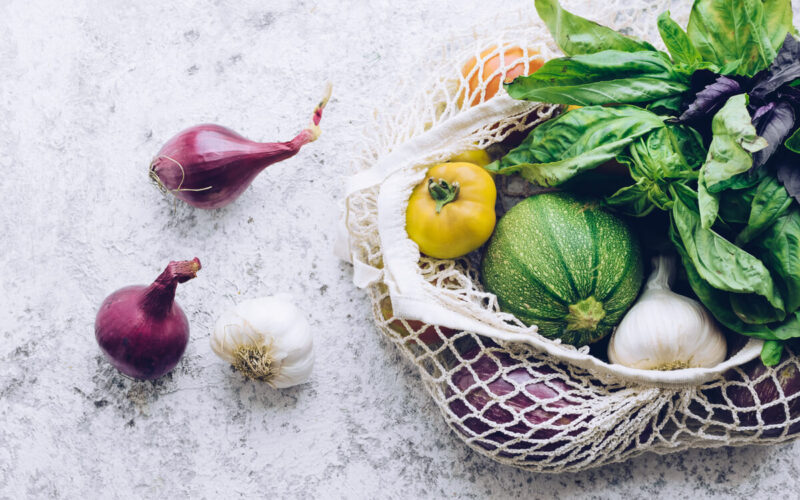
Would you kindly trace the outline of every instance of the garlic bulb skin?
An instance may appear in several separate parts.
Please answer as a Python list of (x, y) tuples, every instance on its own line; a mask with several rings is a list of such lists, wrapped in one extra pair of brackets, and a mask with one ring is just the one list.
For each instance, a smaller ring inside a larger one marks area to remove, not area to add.
[(646, 284), (642, 295), (624, 317), (611, 337), (608, 349), (609, 360), (613, 363), (635, 368), (653, 370), (669, 370), (702, 367), (712, 367), (724, 361), (727, 353), (727, 344), (724, 336), (711, 315), (699, 302), (671, 291), (668, 285), (675, 268), (675, 259), (665, 256), (653, 258), (654, 269)]
[(211, 338), (212, 350), (248, 378), (266, 382), (276, 388), (285, 388), (304, 383), (309, 380), (314, 363), (313, 342), (308, 321), (304, 313), (296, 307), (289, 295), (277, 295), (243, 301), (220, 316), (215, 325)]

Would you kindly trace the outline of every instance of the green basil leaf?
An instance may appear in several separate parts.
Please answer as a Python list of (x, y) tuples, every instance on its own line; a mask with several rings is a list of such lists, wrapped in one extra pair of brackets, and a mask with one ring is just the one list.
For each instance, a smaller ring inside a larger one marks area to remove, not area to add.
[(658, 16), (658, 27), (661, 38), (676, 64), (685, 64), (691, 66), (701, 62), (701, 56), (700, 54), (686, 33), (670, 16), (669, 10)]
[(712, 189), (713, 193), (720, 193), (729, 190), (745, 190), (755, 187), (765, 176), (768, 170), (764, 169), (759, 169), (754, 172), (752, 170), (735, 175), (726, 180), (720, 182), (714, 185)]
[(657, 114), (671, 116), (679, 116), (681, 111), (681, 106), (683, 99), (682, 94), (677, 96), (667, 97), (656, 100), (650, 103), (646, 104), (645, 108)]
[(740, 58), (738, 59), (734, 59), (729, 61), (724, 65), (716, 72), (722, 75), (730, 75), (737, 74), (737, 71), (742, 64), (742, 59)]
[(713, 136), (706, 161), (702, 168), (706, 186), (709, 192), (715, 193), (720, 192), (722, 188), (721, 183), (741, 173), (748, 171), (753, 165), (752, 153), (767, 147), (766, 141), (757, 135), (756, 130), (752, 123), (747, 107), (747, 94), (741, 94), (731, 97), (715, 116), (712, 121), (712, 132)]
[(703, 164), (707, 156), (707, 150), (703, 144), (703, 140), (701, 134), (694, 128), (683, 125), (669, 126), (669, 130), (673, 133), (676, 140), (675, 146), (681, 153), (687, 166), (693, 170), (699, 169)]
[(629, 158), (631, 172), (634, 178), (645, 177), (654, 181), (665, 179), (694, 179), (698, 175), (693, 171), (701, 165), (706, 155), (700, 135), (693, 129), (686, 126), (670, 124), (665, 124), (665, 126), (654, 130), (646, 135), (636, 140), (631, 144), (626, 156)]
[(770, 304), (767, 299), (759, 295), (751, 294), (744, 294), (732, 293), (729, 297), (731, 311), (744, 322), (753, 325), (768, 325), (771, 323), (782, 322), (786, 317), (786, 311), (782, 308), (777, 308)]
[(620, 213), (634, 217), (643, 217), (649, 215), (655, 207), (664, 210), (671, 210), (672, 202), (661, 184), (657, 183), (645, 178), (639, 178), (635, 184), (621, 188), (613, 194), (607, 197), (603, 200), (604, 205)]
[(763, 7), (765, 31), (769, 34), (770, 40), (775, 51), (779, 51), (784, 42), (787, 33), (794, 30), (793, 25), (793, 16), (791, 0), (763, 0)]
[(800, 308), (800, 210), (794, 208), (789, 212), (777, 218), (775, 222), (768, 226), (752, 243), (753, 251), (770, 270), (777, 287), (784, 299), (786, 311), (793, 311)]
[(754, 293), (763, 297), (776, 309), (783, 310), (783, 300), (776, 292), (774, 284), (769, 272), (760, 260), (725, 239), (712, 230), (703, 228), (700, 222), (700, 217), (678, 198), (673, 204), (673, 220), (685, 250), (701, 278), (716, 289), (729, 292), (748, 294)]
[(740, 189), (752, 186), (758, 181), (757, 177), (747, 173), (753, 165), (752, 153), (760, 150), (767, 146), (766, 141), (757, 135), (747, 108), (747, 94), (740, 94), (729, 98), (723, 107), (717, 112), (712, 121), (712, 138), (705, 164), (701, 167), (698, 182), (698, 201), (702, 227), (709, 230), (715, 223), (719, 209), (719, 193), (727, 189)]
[(646, 51), (656, 51), (654, 47), (647, 42), (623, 35), (609, 28), (571, 13), (560, 7), (558, 0), (535, 0), (535, 6), (540, 18), (544, 21), (557, 44), (566, 55), (588, 54), (608, 50), (618, 50), (627, 52)]
[(681, 258), (686, 275), (692, 289), (703, 304), (721, 324), (738, 333), (767, 340), (773, 340), (777, 338), (771, 329), (763, 325), (751, 325), (743, 322), (731, 311), (730, 302), (730, 293), (717, 289), (712, 286), (701, 277), (686, 250), (675, 226), (675, 218), (673, 214), (673, 223), (670, 228), (670, 237), (676, 250)]
[(652, 204), (661, 210), (667, 211), (672, 209), (672, 201), (668, 194), (669, 186), (673, 183), (664, 183), (650, 182), (648, 193), (648, 198)]
[(696, 192), (685, 184), (681, 183), (674, 183), (670, 185), (670, 191), (672, 194), (674, 200), (680, 200), (688, 209), (697, 213), (699, 212), (698, 201), (698, 196)]
[(705, 178), (705, 170), (701, 168), (698, 180), (698, 204), (702, 227), (707, 229), (713, 226), (719, 211), (719, 198), (718, 194), (712, 193), (708, 190)]
[(513, 99), (583, 106), (605, 104), (647, 102), (677, 96), (688, 90), (688, 77), (675, 71), (674, 67), (664, 54), (655, 52), (626, 52), (610, 50), (592, 54), (553, 59), (549, 61), (533, 74), (517, 78), (505, 87)]
[(795, 153), (800, 154), (800, 128), (798, 128), (785, 142), (784, 144), (787, 148)]
[(778, 180), (796, 201), (800, 202), (800, 163), (800, 156), (788, 149), (784, 149), (773, 156), (770, 162), (767, 166), (770, 172), (774, 172)]
[(722, 67), (741, 59), (734, 72), (740, 75), (751, 76), (768, 66), (775, 57), (776, 51), (772, 43), (771, 34), (767, 32), (762, 0), (695, 0), (690, 16), (687, 28), (688, 36), (704, 60), (712, 62)]
[(736, 239), (736, 244), (743, 247), (771, 225), (788, 210), (792, 203), (792, 199), (784, 187), (772, 176), (766, 176), (756, 189), (751, 203), (751, 207), (747, 225), (739, 234)]
[(624, 187), (605, 199), (604, 204), (618, 212), (635, 217), (642, 217), (648, 215), (656, 206), (649, 200), (649, 192), (652, 182), (645, 178), (641, 178), (633, 185)]
[(749, 189), (747, 190), (729, 190), (719, 193), (720, 206), (719, 207), (719, 218), (728, 223), (747, 225), (753, 199), (756, 189)]
[[(683, 201), (684, 197), (691, 201), (691, 196), (677, 197), (673, 207), (670, 237), (682, 260), (690, 284), (700, 300), (723, 325), (739, 333), (767, 340), (778, 340), (800, 337), (800, 287), (800, 211), (796, 208), (776, 221), (753, 243), (754, 252), (770, 270), (775, 279), (775, 296), (784, 298), (781, 303), (771, 300), (768, 295), (749, 293), (733, 293), (717, 286), (703, 274), (704, 264), (692, 255), (692, 245), (697, 246), (699, 241), (686, 240), (681, 233), (681, 225), (697, 225), (697, 215)], [(723, 267), (726, 255), (728, 264), (741, 264), (736, 255), (731, 255), (724, 251), (717, 256)], [(729, 271), (724, 274), (730, 279), (736, 281), (736, 274)], [(784, 314), (784, 310), (794, 312), (788, 315)]]
[(566, 113), (535, 128), (522, 143), (500, 160), (487, 165), (486, 169), (493, 173), (506, 174), (518, 172), (526, 179), (541, 186), (552, 186), (559, 185), (583, 171), (591, 169), (614, 158), (636, 139), (653, 130), (664, 126), (662, 118), (644, 109), (632, 106), (605, 107), (593, 106), (579, 108)]
[(617, 156), (617, 161), (627, 165), (636, 184), (621, 189), (606, 199), (607, 205), (628, 215), (637, 216), (648, 215), (654, 206), (664, 210), (671, 210), (672, 201), (669, 195), (671, 184), (677, 182), (681, 183), (696, 179), (698, 173), (694, 170), (702, 163), (705, 153), (700, 136), (693, 128), (666, 123), (665, 126), (655, 129), (634, 141), (625, 152)]
[(800, 311), (796, 311), (788, 320), (772, 328), (772, 333), (775, 338), (782, 340), (786, 340), (800, 337)]
[(764, 342), (760, 356), (762, 361), (765, 366), (774, 366), (779, 363), (783, 352), (783, 343), (778, 341), (769, 340)]

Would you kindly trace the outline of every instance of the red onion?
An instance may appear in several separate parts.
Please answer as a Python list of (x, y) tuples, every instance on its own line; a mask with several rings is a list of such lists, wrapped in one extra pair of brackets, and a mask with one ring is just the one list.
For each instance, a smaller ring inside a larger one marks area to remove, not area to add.
[[(800, 414), (800, 361), (787, 350), (781, 360), (785, 362), (775, 367), (765, 367), (759, 358), (725, 373), (725, 380), (729, 383), (723, 388), (715, 387), (704, 390), (704, 395), (713, 403), (720, 406), (713, 407), (713, 413), (709, 419), (728, 424), (736, 424), (738, 433), (765, 438), (775, 438), (784, 435), (800, 435), (800, 424), (797, 420)], [(702, 416), (702, 411), (698, 408), (698, 413)], [(783, 398), (788, 401), (782, 403)]]
[[(462, 434), (468, 437), (480, 437), (474, 442), (486, 450), (493, 450), (516, 436), (525, 435), (525, 439), (502, 452), (502, 456), (513, 456), (517, 453), (525, 454), (529, 450), (535, 448), (539, 451), (552, 451), (569, 442), (569, 438), (580, 435), (588, 429), (593, 415), (576, 407), (573, 412), (568, 409), (579, 405), (572, 394), (572, 389), (555, 375), (548, 366), (529, 365), (514, 358), (500, 348), (492, 348), (491, 355), (475, 346), (462, 355), (467, 362), (451, 374), (450, 383), (445, 389), (449, 409), (459, 421), (453, 425)], [(502, 367), (517, 367), (503, 375)], [(477, 379), (485, 383), (488, 392), (480, 385)], [(544, 444), (557, 436), (564, 438)], [(491, 426), (482, 421), (479, 416), (491, 422)]]
[(139, 379), (150, 380), (160, 377), (174, 368), (183, 354), (189, 338), (189, 326), (187, 318), (174, 299), (176, 286), (195, 277), (201, 266), (200, 261), (196, 258), (191, 261), (171, 262), (151, 286), (129, 286), (116, 291), (105, 299), (98, 312), (95, 324), (96, 339), (103, 352), (114, 367), (124, 374)]
[(150, 165), (150, 176), (161, 188), (193, 206), (205, 209), (221, 208), (234, 201), (251, 183), (255, 177), (269, 165), (292, 157), (306, 144), (317, 139), (320, 134), (319, 124), (323, 110), (330, 96), (331, 88), (329, 84), (324, 97), (314, 110), (311, 124), (290, 141), (275, 143), (260, 143), (251, 141), (231, 130), (218, 125), (206, 124), (195, 126), (180, 132), (164, 145)]

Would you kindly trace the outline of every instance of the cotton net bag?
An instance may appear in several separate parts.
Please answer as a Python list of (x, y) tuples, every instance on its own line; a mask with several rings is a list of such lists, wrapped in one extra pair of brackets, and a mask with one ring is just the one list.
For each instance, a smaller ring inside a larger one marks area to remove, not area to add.
[[(800, 434), (800, 363), (788, 349), (779, 365), (766, 369), (758, 358), (761, 341), (744, 339), (719, 366), (666, 372), (633, 369), (609, 364), (589, 354), (588, 347), (576, 348), (543, 337), (511, 315), (500, 311), (496, 297), (481, 288), (478, 272), (479, 251), (457, 260), (440, 260), (422, 256), (405, 231), (405, 212), (412, 189), (424, 179), (427, 169), (467, 150), (485, 149), (562, 113), (562, 106), (513, 100), (501, 88), (495, 97), (485, 100), (486, 84), (471, 93), (461, 67), (474, 56), (479, 62), (504, 53), (507, 47), (523, 47), (524, 55), (508, 65), (524, 64), (561, 55), (531, 4), (530, 12), (515, 12), (507, 19), (483, 19), (486, 32), (452, 39), (430, 65), (436, 72), (428, 82), (400, 86), (393, 114), (377, 114), (364, 136), (364, 143), (347, 184), (342, 231), (336, 246), (339, 256), (353, 264), (353, 282), (368, 292), (378, 328), (418, 367), (423, 382), (451, 428), (473, 449), (501, 463), (539, 472), (576, 471), (624, 460), (647, 451), (669, 453), (690, 448), (784, 442)], [(666, 8), (662, 3), (639, 0), (607, 0), (597, 9), (598, 2), (575, 0), (562, 2), (567, 9), (657, 45), (656, 16)], [(530, 186), (499, 177), (500, 210), (529, 193)], [(691, 1), (672, 8), (672, 16), (685, 25)], [(502, 61), (496, 73), (503, 79), (507, 65)]]

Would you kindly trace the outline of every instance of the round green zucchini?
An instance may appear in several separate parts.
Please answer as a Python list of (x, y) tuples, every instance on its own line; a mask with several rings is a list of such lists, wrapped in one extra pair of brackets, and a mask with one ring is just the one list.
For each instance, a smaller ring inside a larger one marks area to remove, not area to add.
[(582, 199), (562, 192), (535, 195), (524, 200), (507, 212), (498, 223), (482, 261), (482, 278), (485, 288), (497, 296), (501, 309), (511, 313), (527, 325), (537, 325), (541, 335), (578, 346), (595, 342), (610, 333), (636, 298), (643, 280), (643, 265), (638, 242), (626, 223), (601, 209), (596, 201)]

